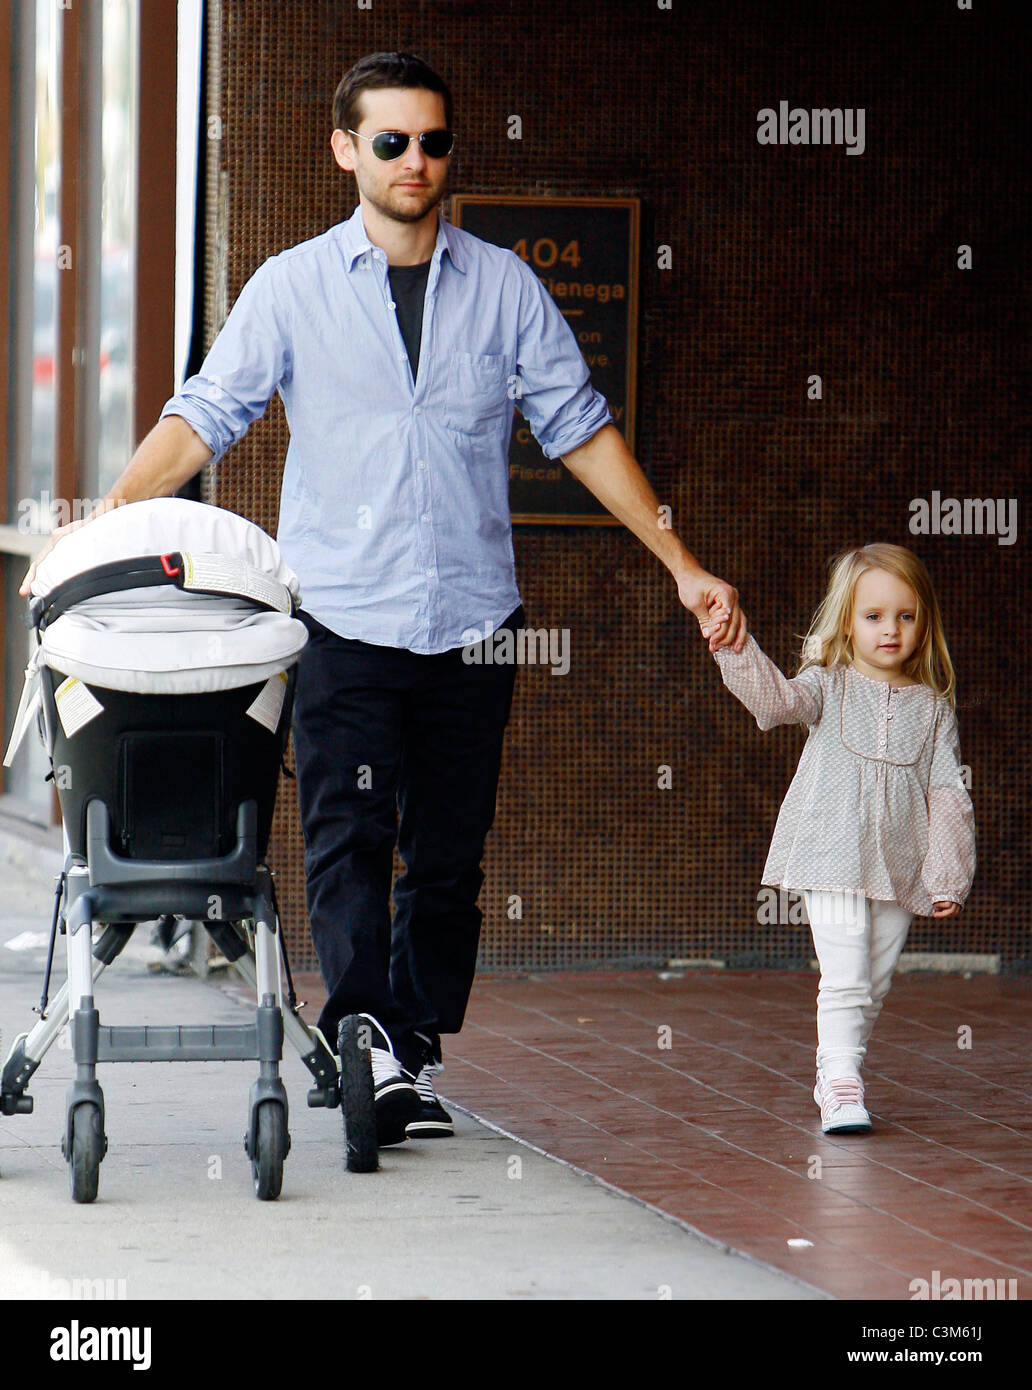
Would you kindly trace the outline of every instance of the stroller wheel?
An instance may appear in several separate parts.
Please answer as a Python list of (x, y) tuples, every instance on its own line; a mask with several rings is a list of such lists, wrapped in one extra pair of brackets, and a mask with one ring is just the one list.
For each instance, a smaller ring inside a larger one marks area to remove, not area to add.
[(266, 1100), (257, 1109), (255, 1148), (255, 1156), (252, 1162), (252, 1171), (256, 1195), (261, 1200), (274, 1200), (279, 1196), (282, 1188), (283, 1166), (289, 1147), (286, 1117), (283, 1106), (276, 1101)]
[(341, 1020), (338, 1036), (338, 1047), (341, 1063), (341, 1107), (345, 1133), (346, 1165), (350, 1172), (376, 1172), (379, 1166), (373, 1082), (369, 1040), (362, 1035), (369, 1026), (361, 1023), (359, 1016), (350, 1015)]
[(99, 1183), (99, 1167), (106, 1150), (106, 1145), (99, 1106), (91, 1102), (82, 1102), (74, 1108), (71, 1119), (71, 1148), (68, 1155), (71, 1195), (74, 1202), (81, 1203), (91, 1203), (97, 1198)]

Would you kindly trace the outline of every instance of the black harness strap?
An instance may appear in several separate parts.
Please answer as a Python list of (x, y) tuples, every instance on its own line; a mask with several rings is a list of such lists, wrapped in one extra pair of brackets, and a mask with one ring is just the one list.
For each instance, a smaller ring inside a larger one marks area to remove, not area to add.
[(164, 556), (144, 556), (99, 565), (58, 585), (46, 596), (32, 599), (30, 603), (30, 620), (33, 626), (41, 630), (80, 602), (106, 593), (171, 584), (181, 588), (183, 581), (182, 553), (175, 552)]
[[(40, 631), (77, 604), (99, 595), (141, 588), (169, 585), (184, 589), (185, 570), (181, 551), (161, 555), (138, 557), (99, 565), (56, 586), (47, 596), (32, 598), (29, 606), (30, 625)], [(232, 596), (225, 591), (192, 588), (183, 592), (211, 594), (225, 597)], [(237, 596), (264, 608), (278, 609), (261, 599), (242, 594)], [(291, 597), (291, 610), (295, 604)]]

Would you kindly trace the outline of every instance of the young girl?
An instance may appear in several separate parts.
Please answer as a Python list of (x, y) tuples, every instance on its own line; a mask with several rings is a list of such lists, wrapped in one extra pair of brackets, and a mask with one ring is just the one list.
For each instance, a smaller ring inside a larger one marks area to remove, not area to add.
[(970, 889), (976, 860), (973, 808), (962, 778), (954, 695), (955, 680), (935, 595), (924, 563), (906, 547), (873, 544), (842, 554), (834, 564), (828, 591), (810, 626), (798, 676), (788, 680), (749, 635), (740, 653), (728, 645), (713, 652), (726, 687), (754, 714), (761, 730), (795, 722), (810, 728), (799, 765), (780, 811), (762, 878), (763, 884), (803, 893), (820, 969), (817, 1009), (817, 1079), (814, 1093), (825, 1133), (870, 1131), (861, 1071), (869, 1040), (914, 915), (948, 918), (961, 910)]

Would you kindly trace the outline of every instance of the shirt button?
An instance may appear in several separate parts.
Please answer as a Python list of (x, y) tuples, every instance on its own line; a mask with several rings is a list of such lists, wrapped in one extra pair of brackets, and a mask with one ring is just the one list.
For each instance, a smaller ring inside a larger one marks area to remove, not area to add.
[(422, 413), (422, 408), (418, 406), (414, 406), (414, 414), (418, 415)]
[(428, 568), (426, 572), (427, 577), (433, 577), (437, 571), (434, 568)]
[(425, 470), (427, 466), (425, 460), (419, 459), (417, 462), (417, 468), (421, 470)]
[(429, 514), (425, 513), (421, 515), (421, 521), (425, 523), (429, 522), (430, 518)]
[(391, 310), (393, 310), (397, 307), (394, 301), (388, 301), (387, 307)]

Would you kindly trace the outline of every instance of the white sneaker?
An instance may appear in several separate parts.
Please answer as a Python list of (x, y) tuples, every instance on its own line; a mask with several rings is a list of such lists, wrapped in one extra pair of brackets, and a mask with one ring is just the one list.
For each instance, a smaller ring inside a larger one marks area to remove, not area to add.
[(821, 1110), (822, 1129), (825, 1134), (869, 1132), (872, 1128), (870, 1116), (864, 1105), (864, 1086), (861, 1078), (826, 1079), (818, 1072), (813, 1098)]

